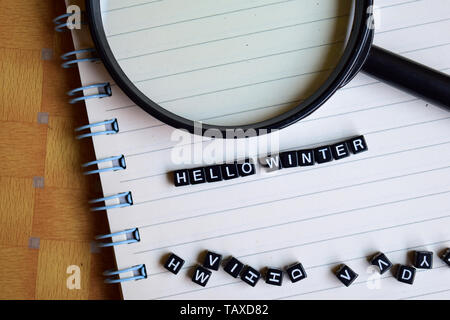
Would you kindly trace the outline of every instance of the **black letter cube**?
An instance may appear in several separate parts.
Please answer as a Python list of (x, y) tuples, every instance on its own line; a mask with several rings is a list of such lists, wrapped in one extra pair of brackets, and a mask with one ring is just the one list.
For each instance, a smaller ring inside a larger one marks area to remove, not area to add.
[(175, 254), (171, 254), (164, 264), (164, 267), (169, 271), (176, 275), (181, 269), (185, 262), (185, 261), (176, 255)]
[(354, 272), (351, 268), (346, 265), (342, 265), (338, 270), (336, 273), (337, 278), (347, 287), (348, 287), (355, 281), (358, 276), (358, 274)]
[(266, 168), (266, 171), (271, 172), (277, 171), (281, 169), (282, 169), (282, 165), (281, 160), (279, 155), (270, 155), (268, 156), (259, 160), (262, 166)]
[(332, 146), (331, 147), (333, 157), (335, 160), (339, 160), (350, 156), (350, 152), (348, 146), (346, 142), (341, 142), (343, 143), (339, 143)]
[(284, 168), (288, 168), (297, 167), (297, 153), (296, 151), (293, 151), (289, 152), (284, 152), (280, 154), (280, 157), (283, 169)]
[(206, 254), (205, 259), (203, 265), (206, 268), (217, 271), (219, 269), (221, 261), (222, 261), (222, 255), (209, 251)]
[(224, 180), (222, 179), (222, 175), (221, 168), (219, 165), (214, 165), (216, 166), (210, 166), (205, 168), (205, 173), (207, 182), (216, 182)]
[(209, 280), (211, 276), (212, 272), (209, 270), (201, 266), (197, 266), (192, 277), (192, 281), (197, 284), (201, 286), (205, 287)]
[(173, 173), (174, 175), (174, 184), (176, 187), (185, 186), (190, 184), (189, 178), (189, 174), (188, 170), (178, 170)]
[(432, 269), (433, 263), (433, 252), (425, 251), (415, 251), (414, 258), (414, 265), (416, 268), (425, 269)]
[(300, 166), (312, 166), (315, 164), (314, 151), (315, 150), (310, 149), (308, 150), (300, 150), (297, 152), (298, 164)]
[(234, 164), (225, 164), (221, 165), (222, 176), (224, 180), (228, 180), (238, 178), (239, 176), (236, 163), (232, 163)]
[(241, 280), (253, 287), (256, 285), (260, 278), (261, 277), (260, 272), (249, 266), (247, 266), (244, 270), (241, 275)]
[(256, 174), (255, 166), (253, 162), (250, 160), (248, 159), (243, 162), (241, 164), (241, 162), (237, 164), (238, 172), (240, 177), (244, 177)]
[(189, 175), (190, 183), (193, 185), (199, 184), (206, 183), (206, 178), (204, 168), (197, 168), (188, 170), (189, 171)]
[(347, 141), (350, 151), (354, 154), (357, 154), (363, 152), (368, 151), (368, 147), (366, 142), (364, 136), (360, 136), (351, 139)]
[(450, 248), (448, 248), (443, 254), (441, 257), (444, 262), (448, 265), (450, 266)]
[(397, 280), (404, 283), (412, 285), (414, 281), (416, 271), (417, 270), (413, 267), (402, 265), (401, 264), (398, 268), (396, 276)]
[(324, 146), (315, 149), (314, 152), (315, 161), (319, 164), (320, 164), (332, 161), (333, 159), (331, 149), (329, 146)]
[(301, 263), (300, 264), (299, 262), (289, 266), (286, 268), (286, 272), (292, 283), (295, 283), (308, 277)]
[(280, 286), (282, 285), (283, 277), (283, 271), (279, 269), (272, 268), (268, 268), (266, 274), (266, 283), (272, 285)]
[(244, 267), (243, 263), (240, 262), (240, 261), (233, 257), (231, 257), (226, 264), (224, 268), (224, 271), (231, 275), (232, 277), (237, 278), (241, 272)]
[(371, 260), (371, 264), (378, 267), (380, 271), (380, 274), (383, 274), (392, 268), (393, 265), (392, 264), (388, 258), (382, 253), (377, 253)]

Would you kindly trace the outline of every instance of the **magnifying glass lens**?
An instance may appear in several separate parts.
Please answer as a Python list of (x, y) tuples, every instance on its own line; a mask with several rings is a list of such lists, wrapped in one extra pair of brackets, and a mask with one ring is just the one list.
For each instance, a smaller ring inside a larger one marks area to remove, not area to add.
[(321, 87), (341, 58), (349, 37), (352, 25), (354, 0), (319, 0), (313, 1), (291, 0), (199, 0), (193, 2), (177, 0), (151, 1), (101, 0), (102, 23), (108, 44), (120, 68), (141, 94), (175, 115), (194, 121), (198, 121), (215, 126), (244, 126), (274, 118), (298, 106)]

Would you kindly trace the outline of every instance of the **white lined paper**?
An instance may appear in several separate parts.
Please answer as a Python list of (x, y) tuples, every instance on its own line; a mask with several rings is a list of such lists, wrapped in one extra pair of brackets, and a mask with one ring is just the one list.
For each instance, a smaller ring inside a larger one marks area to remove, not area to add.
[[(336, 141), (358, 134), (365, 134), (371, 151), (365, 154), (308, 169), (287, 169), (269, 176), (261, 171), (255, 176), (228, 182), (175, 189), (164, 173), (186, 167), (170, 163), (170, 152), (174, 142), (170, 141), (171, 128), (154, 119), (138, 108), (115, 87), (113, 97), (87, 103), (90, 122), (118, 117), (121, 134), (95, 137), (94, 142), (97, 158), (103, 158), (121, 153), (126, 156), (128, 170), (101, 174), (104, 195), (131, 190), (135, 203), (133, 207), (107, 212), (112, 232), (132, 227), (139, 227), (142, 239), (140, 243), (115, 248), (118, 267), (123, 268), (136, 264), (146, 263), (149, 279), (122, 285), (124, 297), (131, 299), (202, 299), (265, 298), (276, 299), (343, 298), (398, 299), (449, 298), (449, 270), (435, 254), (434, 270), (418, 272), (415, 284), (411, 287), (397, 282), (390, 274), (383, 276), (380, 289), (369, 289), (366, 257), (381, 249), (394, 263), (406, 263), (406, 253), (417, 248), (439, 252), (450, 245), (448, 226), (450, 219), (450, 139), (449, 114), (363, 75), (359, 75), (347, 87), (337, 93), (328, 103), (309, 118), (281, 131), (281, 149), (293, 149)], [(376, 36), (376, 43), (445, 72), (450, 68), (449, 46), (450, 40), (448, 31), (450, 20), (450, 6), (442, 0), (423, 0), (419, 1), (378, 1), (382, 15), (382, 24)], [(215, 250), (225, 255), (234, 255), (258, 270), (267, 266), (282, 267), (299, 259), (304, 265), (309, 277), (300, 284), (292, 285), (286, 277), (282, 288), (272, 288), (261, 281), (254, 289), (222, 272), (215, 272), (208, 286), (203, 289), (192, 283), (187, 276), (190, 267), (196, 263), (200, 253), (206, 249)], [(332, 268), (343, 261), (361, 275), (350, 289), (342, 287), (332, 274)], [(160, 262), (161, 257), (172, 250), (186, 260), (186, 268), (176, 277), (165, 271)], [(102, 82), (110, 78), (101, 65), (79, 65), (83, 83)], [(201, 87), (189, 89), (185, 96), (191, 96), (207, 90)], [(125, 3), (120, 0), (109, 14), (119, 14)], [(126, 1), (135, 8), (149, 1)], [(249, 1), (253, 4), (271, 3), (275, 1)], [(181, 105), (189, 99), (175, 100)], [(198, 69), (199, 65), (192, 64), (191, 69)], [(179, 99), (176, 95), (165, 100)]]

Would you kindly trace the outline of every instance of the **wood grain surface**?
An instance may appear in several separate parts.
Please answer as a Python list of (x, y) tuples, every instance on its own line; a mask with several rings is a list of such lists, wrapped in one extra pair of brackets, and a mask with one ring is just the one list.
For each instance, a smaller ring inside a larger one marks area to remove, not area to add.
[[(87, 123), (87, 116), (83, 104), (69, 105), (66, 92), (80, 85), (78, 71), (74, 68), (67, 70), (60, 67), (60, 54), (73, 50), (70, 33), (58, 33), (54, 31), (53, 18), (65, 12), (64, 0), (0, 0), (0, 216), (0, 299), (120, 299), (119, 287), (103, 284), (102, 270), (114, 267), (114, 258), (111, 250), (99, 250), (92, 245), (94, 236), (109, 231), (105, 214), (89, 212), (88, 199), (102, 195), (98, 177), (86, 177), (81, 174), (81, 163), (93, 160), (94, 155), (90, 139), (78, 142), (74, 137), (74, 128)], [(79, 269), (79, 288), (68, 285), (67, 280), (72, 274), (71, 265)]]

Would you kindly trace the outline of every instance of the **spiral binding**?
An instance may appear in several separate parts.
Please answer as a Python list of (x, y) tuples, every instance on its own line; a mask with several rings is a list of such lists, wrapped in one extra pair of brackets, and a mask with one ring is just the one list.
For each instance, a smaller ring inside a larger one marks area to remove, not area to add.
[(108, 270), (103, 273), (104, 276), (121, 276), (119, 275), (125, 273), (129, 272), (133, 272), (135, 275), (131, 277), (122, 279), (120, 278), (109, 278), (105, 279), (105, 283), (107, 283), (111, 284), (124, 282), (129, 281), (145, 279), (147, 278), (147, 274), (145, 264), (141, 264), (126, 269), (118, 270)]
[[(110, 97), (112, 93), (111, 87), (109, 83), (100, 83), (91, 85), (79, 87), (68, 92), (68, 96), (74, 97), (68, 102), (72, 104), (90, 99)], [(118, 270), (108, 270), (104, 272), (104, 275), (111, 278), (104, 279), (106, 283), (120, 283), (128, 281), (134, 281), (147, 278), (147, 274), (145, 264), (141, 264), (126, 269)], [(90, 131), (76, 136), (77, 139), (82, 139), (99, 135), (108, 135), (118, 133), (119, 129), (118, 120), (115, 118), (113, 119), (85, 125), (75, 129), (75, 132)], [(105, 203), (97, 207), (92, 207), (90, 211), (100, 211), (128, 207), (133, 205), (132, 193), (129, 191), (110, 196), (91, 200), (89, 203), (94, 204)], [(119, 232), (96, 236), (95, 240), (111, 239), (111, 242), (100, 242), (96, 245), (100, 247), (111, 247), (126, 244), (136, 243), (140, 241), (140, 236), (138, 228), (134, 228)], [(66, 52), (60, 58), (66, 62), (60, 64), (62, 68), (67, 69), (84, 62), (96, 62), (100, 60), (94, 47)], [(113, 166), (105, 168), (100, 168), (83, 172), (88, 175), (110, 171), (126, 170), (125, 156), (121, 155), (89, 162), (82, 165), (83, 168), (102, 164), (106, 162), (112, 162)], [(53, 21), (55, 25), (55, 31), (60, 32), (66, 31), (69, 24), (66, 19), (70, 17), (76, 13), (66, 13), (55, 18)], [(83, 90), (98, 89), (98, 94), (84, 95)], [(113, 237), (126, 235), (126, 240), (113, 242)], [(126, 278), (120, 278), (120, 274), (132, 272), (133, 276)], [(92, 132), (93, 128), (101, 127), (105, 126), (105, 130)], [(107, 205), (106, 202), (110, 200), (115, 200), (120, 203)], [(78, 57), (84, 54), (84, 58)]]
[[(68, 60), (61, 65), (64, 69), (70, 68), (79, 63), (86, 62), (96, 62), (100, 60), (100, 58), (96, 56), (96, 50), (93, 48), (86, 48), (65, 53), (65, 54), (61, 55), (61, 59), (64, 60)], [(78, 53), (79, 54), (85, 54), (87, 53), (91, 53), (93, 57), (83, 58), (77, 58)]]
[(79, 132), (85, 130), (90, 129), (101, 126), (105, 126), (107, 130), (87, 133), (76, 136), (77, 139), (82, 139), (99, 135), (105, 135), (114, 134), (119, 132), (119, 128), (117, 119), (113, 119), (100, 122), (94, 123), (76, 128), (74, 132)]
[(109, 82), (105, 82), (107, 83), (102, 83), (85, 86), (80, 87), (67, 92), (67, 95), (72, 96), (74, 96), (81, 92), (85, 90), (97, 88), (98, 90), (98, 94), (94, 94), (86, 96), (81, 96), (74, 98), (69, 101), (70, 104), (75, 104), (75, 103), (91, 99), (98, 98), (102, 98), (109, 97), (113, 94), (112, 93), (111, 87)]
[(104, 172), (113, 171), (125, 170), (126, 168), (125, 156), (121, 155), (120, 156), (116, 156), (98, 160), (93, 161), (83, 164), (82, 167), (85, 168), (107, 162), (113, 162), (113, 167), (104, 168), (92, 170), (84, 172), (82, 173), (85, 175), (90, 175)]
[(131, 192), (130, 191), (128, 192), (120, 193), (115, 195), (96, 199), (89, 201), (90, 204), (94, 204), (109, 201), (107, 200), (117, 199), (121, 202), (119, 204), (111, 205), (107, 205), (96, 207), (91, 208), (90, 210), (93, 211), (101, 211), (113, 209), (118, 208), (128, 207), (134, 204), (133, 203)]
[(54, 30), (58, 32), (64, 32), (68, 26), (67, 18), (68, 18), (74, 15), (76, 13), (67, 13), (59, 16), (54, 19), (53, 20), (53, 24), (54, 22), (55, 26)]
[(127, 240), (125, 240), (117, 242), (103, 242), (97, 243), (97, 246), (102, 247), (108, 247), (120, 245), (124, 244), (128, 244), (135, 243), (140, 241), (140, 237), (138, 228), (133, 228), (135, 229), (130, 229), (119, 232), (109, 234), (101, 235), (95, 237), (96, 240), (102, 240), (115, 237), (121, 235), (125, 235), (127, 236)]

